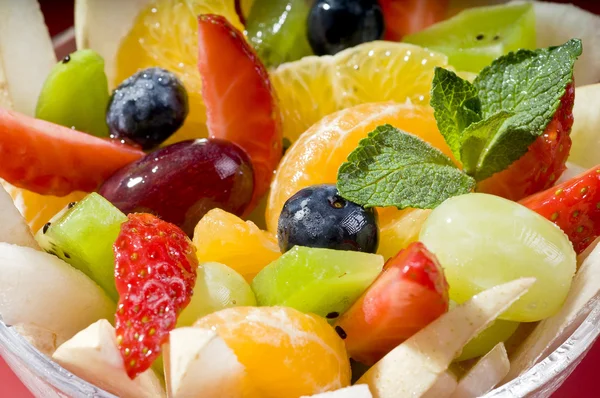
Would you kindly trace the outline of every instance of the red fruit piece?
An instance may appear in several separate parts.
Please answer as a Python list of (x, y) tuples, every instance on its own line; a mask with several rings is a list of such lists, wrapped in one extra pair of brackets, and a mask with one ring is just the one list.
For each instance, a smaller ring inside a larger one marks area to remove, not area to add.
[(427, 250), (421, 242), (415, 242), (387, 261), (381, 274), (357, 301), (335, 322), (335, 327), (339, 334), (344, 336), (347, 350), (351, 358), (367, 365), (372, 365), (403, 341), (407, 339), (448, 310), (448, 285), (441, 267), (435, 256)]
[(199, 26), (199, 49), (198, 66), (202, 79), (202, 92), (207, 111), (207, 123), (210, 137), (230, 140), (245, 150), (251, 159), (253, 165), (255, 180), (253, 199), (253, 205), (268, 191), (274, 172), (282, 155), (282, 132), (281, 121), (276, 98), (266, 69), (242, 34), (223, 17), (216, 15), (202, 15), (198, 18)]
[(596, 166), (582, 174), (554, 187), (523, 199), (520, 203), (548, 219), (560, 227), (570, 239), (577, 254), (583, 252), (600, 234), (600, 166)]
[(560, 104), (553, 118), (542, 135), (531, 144), (527, 153), (502, 172), (496, 174), (478, 184), (477, 191), (498, 195), (516, 201), (527, 196), (551, 187), (564, 171), (571, 145), (570, 131), (573, 124), (573, 116), (572, 112), (575, 94), (574, 84), (570, 83), (567, 87)]
[(64, 196), (74, 191), (94, 191), (98, 186), (118, 169), (142, 157), (144, 152), (119, 143), (105, 140), (52, 123), (0, 108), (0, 177), (14, 185), (44, 195)]
[(386, 29), (384, 39), (392, 41), (401, 41), (403, 36), (420, 31), (431, 25), (444, 19), (446, 16), (448, 5), (448, 0), (379, 0), (383, 12)]
[(198, 264), (193, 244), (182, 230), (149, 214), (129, 214), (128, 221), (122, 224), (120, 233), (113, 247), (115, 258), (115, 281), (120, 298), (116, 315), (116, 328), (117, 338), (127, 373), (131, 378), (148, 369), (161, 352), (161, 346), (167, 341), (169, 333), (175, 326), (178, 314), (189, 304), (195, 283)]

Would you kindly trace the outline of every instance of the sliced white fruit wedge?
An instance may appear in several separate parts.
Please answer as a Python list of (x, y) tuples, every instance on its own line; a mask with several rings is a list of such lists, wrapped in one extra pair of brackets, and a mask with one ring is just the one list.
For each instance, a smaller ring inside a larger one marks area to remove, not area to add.
[(509, 371), (510, 365), (506, 350), (503, 343), (499, 343), (475, 364), (461, 379), (456, 388), (451, 396), (453, 398), (469, 398), (482, 396), (493, 389), (506, 375)]
[(65, 340), (97, 320), (114, 316), (115, 306), (101, 288), (85, 275), (57, 257), (31, 248), (18, 246), (6, 243), (0, 243), (0, 314), (5, 322), (10, 325), (17, 324), (35, 325), (57, 334), (58, 339)]
[(600, 84), (594, 84), (585, 86), (577, 87), (575, 95), (575, 102), (573, 110), (574, 123), (571, 132), (572, 145), (569, 157), (569, 161), (586, 168), (591, 168), (600, 163)]
[(430, 390), (452, 361), (460, 352), (466, 343), (476, 336), (530, 288), (535, 283), (535, 278), (522, 278), (487, 290), (475, 296), (468, 301), (443, 315), (390, 352), (372, 367), (358, 380), (357, 384), (367, 384), (375, 398), (382, 398), (411, 396), (418, 397)]
[(36, 103), (43, 84), (49, 72), (56, 62), (54, 51), (51, 39), (37, 0), (0, 0), (0, 106), (10, 107), (18, 111), (33, 116), (35, 112)]
[(57, 334), (46, 329), (30, 324), (16, 324), (11, 327), (24, 338), (28, 342), (42, 353), (48, 356), (52, 356), (56, 349), (62, 342), (58, 340)]
[(27, 223), (19, 211), (14, 204), (10, 195), (0, 183), (0, 241), (17, 245), (30, 247), (35, 249), (39, 249), (39, 246), (33, 237), (33, 235)]
[(181, 397), (228, 398), (236, 398), (244, 396), (246, 377), (245, 368), (238, 360), (235, 354), (219, 336), (214, 331), (195, 327), (183, 327), (170, 331), (169, 344), (164, 347), (164, 362), (167, 388), (170, 397), (176, 398)]
[(589, 312), (590, 308), (594, 303), (593, 299), (600, 299), (600, 245), (596, 245), (586, 258), (575, 276), (569, 293), (564, 304), (557, 314), (540, 322), (531, 333), (516, 350), (511, 357), (511, 369), (503, 382), (509, 381), (517, 377), (557, 348), (580, 324)]
[(132, 27), (138, 14), (151, 0), (75, 0), (75, 33), (77, 49), (92, 49), (99, 53), (104, 59), (106, 67), (106, 72), (109, 84), (115, 81), (115, 58), (121, 41)]
[(304, 396), (300, 398), (372, 398), (373, 396), (370, 391), (367, 385), (362, 384), (360, 385), (356, 385), (340, 389), (334, 391), (321, 393), (309, 396)]
[(456, 388), (458, 383), (457, 378), (451, 371), (448, 370), (440, 374), (433, 386), (426, 392), (420, 397), (425, 398), (446, 398), (450, 397)]
[(53, 355), (53, 359), (63, 367), (83, 379), (111, 393), (123, 398), (156, 397), (162, 397), (166, 395), (159, 380), (151, 369), (142, 373), (132, 380), (127, 375), (116, 340), (115, 329), (107, 320), (101, 319), (80, 332), (60, 346)]

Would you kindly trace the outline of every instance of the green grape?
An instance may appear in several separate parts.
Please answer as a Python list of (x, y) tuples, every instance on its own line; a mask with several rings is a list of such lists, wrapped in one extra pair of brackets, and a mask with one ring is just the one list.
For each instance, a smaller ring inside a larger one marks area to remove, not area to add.
[(249, 285), (241, 275), (226, 265), (214, 262), (202, 263), (198, 268), (197, 279), (194, 289), (194, 293), (190, 303), (182, 312), (178, 318), (177, 326), (179, 327), (191, 325), (200, 318), (211, 313), (230, 307), (241, 306), (256, 306), (256, 299)]
[(463, 348), (461, 355), (454, 360), (457, 361), (461, 361), (482, 356), (489, 352), (491, 349), (499, 343), (508, 340), (514, 333), (520, 324), (519, 322), (515, 322), (502, 320), (497, 320), (483, 331)]
[(294, 61), (313, 53), (307, 38), (307, 20), (310, 9), (310, 1), (306, 0), (255, 0), (251, 8), (246, 25), (246, 31), (248, 39), (255, 49), (264, 64), (268, 67), (274, 67), (282, 63)]
[(466, 301), (476, 294), (491, 287), (524, 277), (535, 277), (537, 281), (530, 290), (501, 315), (501, 319), (523, 322), (534, 322), (553, 315), (559, 310), (567, 295), (576, 269), (576, 255), (566, 235), (552, 223), (536, 213), (514, 202), (492, 195), (475, 193), (450, 198), (432, 211), (421, 230), (420, 239), (438, 258), (443, 268), (450, 287), (450, 298), (459, 303)]
[(480, 7), (468, 9), (449, 19), (436, 24), (422, 31), (404, 37), (403, 41), (432, 49), (446, 54), (449, 58), (449, 63), (458, 70), (476, 73), (500, 56), (522, 48), (536, 49), (535, 13), (532, 4), (510, 4), (506, 5)]
[(107, 78), (104, 71), (104, 60), (100, 55), (91, 50), (81, 50), (73, 53), (63, 59), (54, 66), (45, 82), (37, 102), (36, 117), (48, 121), (101, 137), (108, 137), (109, 131), (105, 119), (105, 115), (109, 100), (109, 94)]

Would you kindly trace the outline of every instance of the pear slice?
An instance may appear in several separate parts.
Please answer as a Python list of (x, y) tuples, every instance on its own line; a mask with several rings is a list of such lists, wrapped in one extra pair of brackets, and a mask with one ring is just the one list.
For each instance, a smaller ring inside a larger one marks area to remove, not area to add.
[(39, 249), (39, 246), (33, 237), (33, 235), (27, 223), (19, 211), (15, 206), (13, 201), (10, 195), (0, 183), (0, 242), (4, 242), (22, 246), (30, 247), (35, 249)]
[(460, 352), (466, 343), (476, 336), (530, 288), (535, 283), (535, 278), (523, 278), (483, 291), (465, 303), (444, 314), (390, 352), (372, 367), (358, 380), (357, 384), (367, 384), (375, 398), (383, 398), (407, 396), (421, 396), (430, 390), (452, 361)]
[(23, 338), (42, 353), (50, 357), (54, 353), (56, 349), (63, 341), (59, 341), (57, 335), (53, 332), (35, 325), (19, 323), (19, 324), (12, 325), (13, 330), (20, 334)]
[(132, 380), (128, 376), (125, 369), (122, 356), (117, 345), (115, 330), (107, 320), (101, 319), (80, 332), (60, 346), (53, 355), (53, 359), (63, 367), (83, 379), (111, 393), (123, 398), (154, 397), (164, 397), (165, 393), (159, 380), (150, 368)]
[(0, 0), (0, 106), (12, 108), (27, 115), (34, 116), (38, 96), (45, 80), (51, 69), (57, 63), (51, 39), (37, 0)]
[(236, 398), (244, 395), (246, 379), (245, 367), (239, 362), (235, 354), (227, 345), (223, 339), (219, 337), (215, 331), (193, 327), (183, 327), (170, 331), (169, 344), (164, 346), (164, 361), (167, 389), (171, 398), (186, 397), (221, 398)]
[(458, 383), (457, 378), (451, 371), (447, 370), (439, 375), (439, 376), (431, 388), (420, 397), (423, 398), (446, 398), (450, 397), (456, 388)]
[(482, 396), (493, 389), (506, 375), (509, 371), (510, 365), (507, 353), (503, 343), (499, 343), (477, 362), (461, 379), (456, 388), (451, 396), (453, 398), (469, 398)]
[(56, 334), (58, 340), (65, 340), (97, 320), (114, 316), (115, 305), (98, 285), (82, 273), (55, 256), (29, 248), (0, 242), (0, 313), (5, 323), (11, 325), (18, 324), (35, 325)]
[(555, 350), (578, 327), (588, 314), (590, 310), (600, 297), (600, 245), (596, 245), (589, 253), (582, 253), (586, 257), (574, 278), (570, 291), (563, 305), (557, 314), (540, 322), (526, 339), (520, 345), (511, 357), (511, 369), (503, 382), (507, 382), (517, 377)]
[(600, 136), (599, 132), (600, 126), (600, 88), (600, 84), (594, 84), (576, 88), (573, 112), (574, 121), (571, 132), (572, 145), (569, 157), (569, 161), (586, 168), (590, 168), (600, 164)]
[(300, 398), (372, 398), (373, 396), (370, 391), (368, 386), (364, 384), (360, 384), (358, 385), (350, 386), (333, 391), (321, 393), (309, 396), (304, 396)]
[(149, 4), (151, 0), (75, 0), (75, 34), (77, 49), (91, 49), (97, 52), (104, 58), (106, 75), (110, 86), (114, 83), (116, 72), (116, 57), (121, 41), (132, 28), (138, 14)]

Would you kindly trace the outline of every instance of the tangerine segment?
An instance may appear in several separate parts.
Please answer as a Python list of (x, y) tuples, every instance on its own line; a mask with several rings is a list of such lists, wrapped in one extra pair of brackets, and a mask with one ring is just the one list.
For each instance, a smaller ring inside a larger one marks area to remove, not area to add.
[(249, 380), (255, 390), (251, 397), (272, 398), (294, 398), (342, 388), (350, 384), (351, 373), (350, 366), (344, 343), (326, 320), (315, 315), (305, 314), (287, 307), (234, 307), (210, 314), (197, 321), (195, 326), (215, 330), (233, 351), (246, 369)]
[[(270, 232), (276, 233), (279, 214), (286, 200), (301, 189), (315, 184), (336, 183), (338, 169), (348, 156), (357, 146), (359, 142), (378, 126), (388, 124), (415, 135), (435, 146), (450, 157), (452, 153), (438, 130), (431, 107), (418, 105), (393, 103), (373, 103), (355, 106), (327, 116), (307, 130), (287, 152), (279, 166), (272, 184), (266, 214), (267, 225)], [(386, 222), (385, 218), (380, 217), (380, 225)]]
[(114, 87), (140, 69), (156, 66), (164, 68), (176, 74), (182, 81), (188, 93), (189, 101), (189, 113), (183, 126), (165, 144), (193, 138), (202, 138), (207, 136), (206, 119), (206, 110), (202, 99), (200, 74), (197, 68), (198, 50), (198, 31), (197, 14), (217, 14), (225, 16), (236, 28), (243, 28), (235, 11), (234, 0), (153, 0), (138, 16), (131, 30), (121, 43), (116, 58), (116, 72), (115, 81), (111, 82)]
[(250, 283), (257, 273), (281, 255), (276, 237), (271, 233), (260, 230), (252, 221), (244, 221), (235, 215), (220, 209), (213, 209), (202, 218), (195, 228), (193, 242), (197, 249), (197, 256), (200, 262), (218, 262), (226, 265), (238, 272)]

